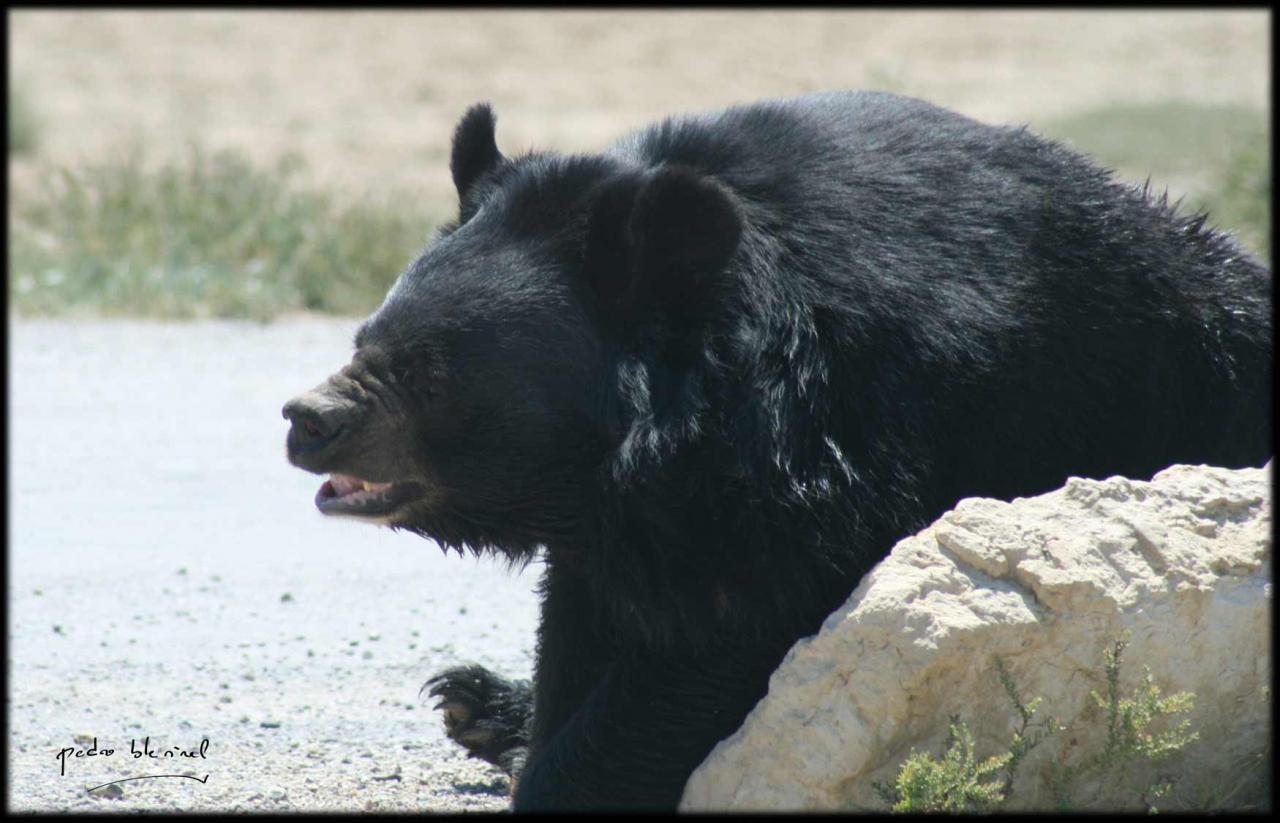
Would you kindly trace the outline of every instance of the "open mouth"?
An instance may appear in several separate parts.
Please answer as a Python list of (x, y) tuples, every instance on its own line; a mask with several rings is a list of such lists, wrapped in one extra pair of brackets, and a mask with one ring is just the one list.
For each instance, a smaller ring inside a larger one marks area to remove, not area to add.
[(334, 472), (320, 487), (315, 498), (316, 507), (325, 515), (342, 515), (374, 518), (389, 515), (406, 502), (421, 496), (422, 488), (418, 484), (409, 482), (396, 482), (376, 483)]

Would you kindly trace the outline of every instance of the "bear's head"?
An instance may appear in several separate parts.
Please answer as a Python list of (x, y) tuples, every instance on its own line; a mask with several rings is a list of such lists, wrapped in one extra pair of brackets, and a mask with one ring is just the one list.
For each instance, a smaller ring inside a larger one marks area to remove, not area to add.
[(676, 438), (698, 393), (694, 372), (734, 290), (734, 262), (744, 227), (738, 198), (720, 183), (686, 165), (645, 166), (619, 155), (503, 157), (495, 143), (493, 114), (487, 105), (469, 109), (454, 133), (450, 167), (460, 202), (459, 215), (398, 278), (380, 307), (358, 329), (352, 361), (319, 386), (286, 403), (288, 459), (297, 467), (330, 476), (315, 497), (324, 514), (349, 516), (420, 532), (447, 546), (502, 550), (513, 558), (528, 557), (534, 548), (582, 534), (621, 453), (641, 442), (659, 450), (664, 437)]

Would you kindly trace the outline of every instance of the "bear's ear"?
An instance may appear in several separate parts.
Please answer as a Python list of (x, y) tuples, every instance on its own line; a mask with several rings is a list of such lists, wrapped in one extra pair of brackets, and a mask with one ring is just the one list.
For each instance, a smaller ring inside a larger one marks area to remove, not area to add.
[(454, 132), (450, 162), (451, 174), (460, 199), (463, 200), (474, 182), (483, 174), (498, 166), (504, 160), (495, 142), (495, 116), (488, 103), (478, 103), (469, 108), (463, 116)]
[(743, 228), (742, 216), (732, 194), (721, 185), (685, 166), (664, 166), (640, 176), (630, 176), (607, 182), (593, 203), (588, 223), (585, 257), (586, 273), (606, 315), (627, 324), (655, 314), (687, 323), (699, 323), (713, 307), (725, 284), (724, 271), (738, 247)]

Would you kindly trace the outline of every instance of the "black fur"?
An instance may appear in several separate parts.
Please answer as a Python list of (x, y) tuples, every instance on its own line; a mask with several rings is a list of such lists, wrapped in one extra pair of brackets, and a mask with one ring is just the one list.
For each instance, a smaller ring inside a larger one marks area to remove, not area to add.
[(466, 112), (456, 128), (453, 138), (450, 162), (451, 175), (461, 201), (466, 201), (473, 185), (480, 176), (495, 169), (504, 159), (496, 145), (495, 133), (496, 119), (489, 104), (481, 103), (473, 106)]
[(712, 309), (730, 285), (722, 275), (738, 246), (743, 221), (729, 193), (721, 190), (713, 181), (681, 166), (664, 166), (639, 178), (626, 175), (603, 186), (591, 211), (586, 240), (584, 269), (593, 282), (596, 306), (608, 316), (606, 326), (627, 333), (636, 323), (660, 317), (674, 317), (683, 325), (695, 325), (703, 312)]
[[(417, 422), (411, 453), (437, 496), (396, 523), (455, 547), (498, 551), (520, 564), (540, 553), (546, 563), (530, 726), (495, 733), (528, 754), (515, 793), (515, 808), (674, 808), (690, 772), (764, 694), (768, 675), (795, 640), (813, 632), (893, 545), (969, 495), (1009, 499), (1052, 490), (1071, 476), (1146, 478), (1174, 462), (1256, 467), (1271, 455), (1271, 273), (1226, 235), (1025, 129), (987, 126), (916, 100), (874, 93), (830, 93), (663, 121), (594, 156), (494, 158), (491, 114), (474, 108), (458, 127), (453, 167), (465, 205), (460, 216), (406, 273), (356, 340), (405, 374), (395, 399)], [(439, 696), (465, 701), (464, 688), (446, 678)], [(454, 738), (477, 733), (460, 721)]]

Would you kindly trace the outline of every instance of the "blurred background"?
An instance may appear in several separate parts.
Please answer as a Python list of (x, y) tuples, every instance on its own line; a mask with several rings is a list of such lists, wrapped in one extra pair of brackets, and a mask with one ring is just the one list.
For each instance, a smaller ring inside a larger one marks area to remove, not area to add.
[[(517, 576), (495, 562), (446, 557), (420, 538), (319, 516), (311, 502), (320, 480), (286, 465), (280, 405), (347, 361), (353, 329), (456, 205), (447, 167), (451, 131), (468, 104), (492, 101), (502, 150), (592, 151), (661, 116), (828, 88), (880, 89), (924, 98), (987, 122), (1027, 124), (1198, 210), (1270, 261), (1270, 12), (1127, 12), (741, 11), (160, 12), (9, 11), (9, 215), (10, 807), (21, 809), (502, 809), (506, 780), (446, 743), (437, 716), (419, 701), (418, 686), (443, 666), (473, 660), (513, 675), (527, 675), (532, 661), (537, 566)], [(120, 757), (78, 760), (61, 776), (54, 755), (65, 746), (127, 745), (144, 734), (163, 747), (211, 741), (209, 760), (191, 765), (210, 780), (145, 780), (86, 790), (139, 772)]]

